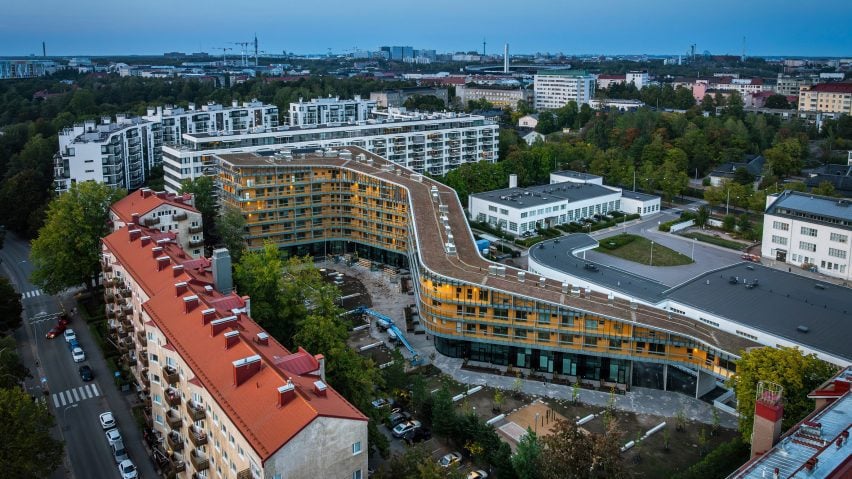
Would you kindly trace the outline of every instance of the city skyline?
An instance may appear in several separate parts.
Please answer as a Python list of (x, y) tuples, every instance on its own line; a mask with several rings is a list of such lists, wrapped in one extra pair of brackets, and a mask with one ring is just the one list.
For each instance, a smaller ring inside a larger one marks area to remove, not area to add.
[[(603, 0), (592, 5), (551, 5), (542, 0), (525, 3), (523, 10), (509, 2), (471, 2), (459, 5), (447, 0), (437, 0), (421, 11), (386, 0), (374, 0), (368, 6), (335, 0), (322, 2), (321, 8), (302, 4), (285, 6), (265, 0), (239, 10), (191, 0), (177, 4), (158, 2), (144, 4), (105, 4), (92, 0), (79, 1), (71, 12), (64, 1), (50, 0), (8, 5), (0, 24), (0, 55), (13, 56), (40, 55), (44, 40), (48, 56), (93, 55), (160, 55), (169, 51), (221, 53), (220, 47), (231, 47), (230, 55), (239, 54), (241, 47), (233, 43), (251, 41), (256, 33), (262, 51), (275, 55), (286, 51), (300, 54), (349, 53), (355, 50), (376, 50), (383, 45), (405, 45), (444, 52), (481, 51), (485, 40), (487, 54), (502, 54), (504, 42), (511, 45), (510, 53), (546, 53), (624, 55), (676, 55), (685, 53), (695, 43), (697, 53), (729, 54), (755, 56), (849, 56), (852, 39), (845, 23), (852, 11), (848, 3), (837, 0), (822, 1), (819, 8), (802, 9), (798, 2), (761, 0), (744, 4), (723, 0), (710, 8), (663, 0), (647, 5), (618, 0)], [(406, 21), (416, 12), (417, 22)]]

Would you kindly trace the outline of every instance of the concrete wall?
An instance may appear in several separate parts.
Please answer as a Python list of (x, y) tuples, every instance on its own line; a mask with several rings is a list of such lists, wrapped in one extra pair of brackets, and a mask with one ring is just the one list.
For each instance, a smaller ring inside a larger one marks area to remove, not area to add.
[[(367, 478), (368, 441), (367, 422), (334, 418), (319, 417), (301, 431), (299, 435), (282, 448), (264, 464), (264, 479), (275, 479), (277, 474), (286, 479), (340, 478), (345, 479), (353, 477), (353, 472), (360, 469), (363, 477)], [(353, 455), (353, 444), (361, 441), (361, 452)]]

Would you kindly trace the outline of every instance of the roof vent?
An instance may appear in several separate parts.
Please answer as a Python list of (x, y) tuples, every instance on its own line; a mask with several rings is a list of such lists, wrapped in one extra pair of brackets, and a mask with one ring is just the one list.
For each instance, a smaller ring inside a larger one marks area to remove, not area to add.
[(184, 266), (182, 265), (173, 265), (172, 267), (173, 273), (173, 277), (175, 277), (180, 276), (180, 275), (184, 270)]
[(213, 290), (214, 290), (213, 286), (209, 285), (207, 285), (204, 287), (205, 291), (205, 292), (209, 293), (207, 294), (212, 294)]
[(214, 320), (210, 322), (211, 328), (211, 336), (215, 336), (234, 323), (238, 320), (238, 317), (233, 315), (225, 318)]
[(224, 334), (226, 344), (225, 346), (227, 350), (239, 343), (240, 333), (239, 331), (229, 331)]
[(132, 229), (130, 230), (129, 231), (129, 239), (131, 242), (136, 240), (137, 239), (141, 236), (141, 230), (137, 229)]
[(151, 237), (146, 235), (147, 236), (141, 236), (140, 240), (141, 242), (141, 246), (143, 246), (143, 247), (147, 245), (151, 242)]
[(194, 308), (198, 306), (199, 300), (198, 295), (192, 295), (183, 298), (184, 304), (185, 313), (191, 312)]
[(295, 387), (291, 380), (288, 379), (288, 383), (284, 385), (277, 388), (278, 400), (278, 406), (281, 407), (285, 406), (286, 404), (296, 397)]
[(816, 289), (825, 290), (826, 288), (826, 286), (822, 284), (818, 283), (817, 282), (814, 286)]
[(214, 308), (210, 308), (201, 311), (202, 319), (202, 325), (205, 325), (211, 322), (216, 316), (216, 311)]
[(260, 332), (255, 336), (254, 341), (259, 344), (264, 345), (268, 345), (269, 341), (269, 335), (265, 332)]
[(314, 391), (316, 395), (321, 397), (325, 397), (327, 392), (327, 386), (322, 380), (318, 380), (313, 383), (314, 387)]
[(158, 246), (151, 249), (152, 255), (152, 257), (156, 258), (157, 257), (162, 253), (163, 249), (163, 248)]
[(809, 327), (802, 325), (800, 325), (796, 328), (798, 332), (805, 334), (809, 332)]
[(181, 295), (187, 291), (187, 282), (183, 281), (185, 282), (179, 282), (174, 285), (175, 286), (176, 296), (180, 296)]
[(157, 270), (160, 271), (162, 270), (170, 264), (170, 258), (167, 256), (161, 256), (156, 258), (157, 262)]
[(260, 355), (255, 355), (237, 360), (232, 362), (234, 375), (234, 382), (235, 386), (239, 386), (249, 379), (255, 374), (260, 371), (262, 363)]

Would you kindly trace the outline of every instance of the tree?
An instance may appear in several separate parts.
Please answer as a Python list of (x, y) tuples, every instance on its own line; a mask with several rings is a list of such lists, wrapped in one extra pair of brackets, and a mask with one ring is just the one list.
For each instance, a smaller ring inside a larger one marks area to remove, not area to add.
[(710, 215), (710, 210), (706, 205), (702, 205), (697, 209), (696, 215), (695, 222), (697, 226), (704, 227), (709, 219)]
[(736, 227), (736, 215), (729, 214), (724, 216), (723, 221), (723, 230), (727, 232), (733, 232)]
[(737, 220), (737, 228), (742, 236), (748, 237), (753, 229), (753, 225), (749, 219), (747, 213), (739, 216)]
[(501, 389), (497, 389), (493, 397), (493, 403), (492, 412), (499, 413), (505, 400), (505, 397)]
[(452, 437), (455, 429), (455, 412), (453, 407), (451, 394), (446, 384), (445, 384), (434, 394), (432, 404), (432, 425), (434, 433), (447, 438)]
[(815, 354), (804, 355), (798, 348), (782, 348), (764, 347), (743, 352), (741, 358), (736, 361), (736, 375), (728, 380), (729, 387), (733, 387), (737, 398), (737, 410), (740, 414), (739, 427), (743, 440), (749, 442), (751, 438), (757, 383), (761, 381), (768, 381), (779, 385), (783, 388), (784, 406), (783, 430), (787, 429), (799, 421), (813, 410), (813, 403), (807, 396), (809, 392), (816, 388), (836, 372), (835, 367), (817, 358)]
[(572, 421), (557, 420), (553, 433), (541, 439), (541, 453), (539, 457), (539, 471), (541, 479), (583, 479), (591, 477), (608, 478), (625, 478), (627, 474), (621, 462), (619, 436), (616, 432), (618, 426), (615, 420), (611, 422), (604, 434), (591, 433), (583, 431)]
[(785, 95), (778, 94), (774, 94), (767, 97), (764, 105), (766, 108), (781, 109), (791, 109), (790, 105)]
[(396, 349), (391, 352), (392, 361), (391, 365), (381, 369), (381, 375), (386, 389), (397, 395), (405, 391), (409, 383), (408, 378), (405, 372), (405, 360), (400, 351)]
[(29, 370), (22, 364), (16, 350), (16, 344), (15, 339), (10, 335), (5, 337), (0, 337), (0, 388), (12, 388), (20, 385), (26, 378), (31, 377)]
[(46, 223), (39, 231), (38, 238), (32, 242), (31, 259), (34, 266), (31, 281), (50, 294), (55, 294), (64, 289), (84, 284), (88, 289), (92, 290), (100, 272), (101, 245), (99, 241), (111, 231), (107, 224), (109, 206), (126, 194), (123, 190), (117, 190), (96, 182), (84, 182), (72, 185), (69, 191), (53, 200), (48, 206)]
[(436, 462), (424, 445), (420, 444), (406, 449), (402, 454), (396, 454), (377, 470), (374, 477), (378, 479), (395, 479), (400, 478), (423, 479), (460, 479), (464, 476), (456, 467), (446, 471)]
[(516, 452), (512, 457), (512, 464), (516, 474), (519, 479), (539, 479), (539, 475), (538, 466), (541, 450), (536, 433), (528, 427), (527, 432), (518, 443)]
[(740, 167), (735, 170), (733, 180), (735, 182), (742, 185), (751, 185), (754, 181), (754, 176), (744, 167)]
[(0, 334), (15, 329), (21, 324), (21, 316), (22, 310), (21, 299), (21, 295), (16, 292), (8, 279), (4, 277), (0, 277)]
[(713, 98), (710, 94), (705, 94), (702, 100), (701, 105), (703, 111), (711, 113), (715, 113), (716, 104)]
[(413, 110), (428, 111), (430, 112), (443, 110), (447, 108), (443, 100), (433, 95), (414, 95), (408, 98), (407, 98), (403, 105), (406, 109)]
[(827, 181), (821, 181), (818, 186), (812, 189), (812, 192), (815, 194), (825, 196), (836, 196), (836, 191), (834, 186), (831, 182)]
[(239, 261), (245, 248), (245, 241), (243, 238), (246, 222), (240, 211), (230, 206), (226, 206), (222, 210), (221, 214), (215, 222), (215, 227), (216, 235), (223, 246), (229, 250), (230, 255), (235, 263)]
[[(190, 193), (193, 195), (195, 208), (201, 213), (205, 243), (210, 246), (215, 246), (218, 241), (216, 223), (217, 216), (216, 207), (215, 185), (212, 178), (203, 175), (190, 180), (185, 180), (181, 186), (180, 193)], [(231, 252), (232, 257), (235, 252)]]
[(296, 330), (296, 326), (293, 321), (281, 320), (283, 311), (296, 308), (301, 319), (307, 314), (303, 303), (289, 302), (282, 304), (285, 298), (282, 292), (284, 288), (283, 271), (283, 265), (277, 247), (272, 242), (267, 242), (261, 250), (247, 252), (241, 257), (239, 262), (234, 265), (234, 279), (239, 291), (251, 297), (252, 301), (252, 317), (274, 337), (286, 345), (291, 343), (292, 337)]
[(39, 478), (48, 477), (61, 463), (63, 446), (61, 442), (53, 438), (51, 431), (54, 421), (47, 408), (43, 403), (33, 401), (29, 394), (21, 388), (0, 389), (0, 422), (3, 426), (0, 430), (0, 466), (5, 477), (26, 478)]

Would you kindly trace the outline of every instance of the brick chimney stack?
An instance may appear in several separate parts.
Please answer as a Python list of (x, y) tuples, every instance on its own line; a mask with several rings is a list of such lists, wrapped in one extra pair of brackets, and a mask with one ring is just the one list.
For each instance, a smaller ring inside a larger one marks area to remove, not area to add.
[(779, 440), (782, 430), (783, 407), (782, 398), (783, 389), (780, 385), (766, 381), (760, 381), (757, 386), (754, 421), (751, 444), (751, 458), (755, 457), (763, 454), (772, 448)]

